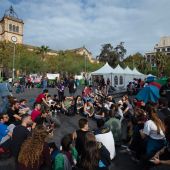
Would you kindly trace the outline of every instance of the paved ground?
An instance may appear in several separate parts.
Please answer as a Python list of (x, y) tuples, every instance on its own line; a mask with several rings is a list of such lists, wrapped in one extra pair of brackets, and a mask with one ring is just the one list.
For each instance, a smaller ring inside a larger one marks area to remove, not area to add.
[[(58, 146), (60, 143), (60, 141), (63, 136), (64, 135), (72, 132), (78, 128), (77, 123), (80, 117), (80, 116), (69, 117), (62, 115), (60, 115), (61, 127), (56, 129), (54, 133), (54, 139), (50, 139), (54, 141), (55, 141)], [(138, 166), (131, 160), (129, 155), (124, 154), (120, 153), (121, 148), (116, 148), (117, 155), (115, 159), (112, 162), (111, 170), (134, 170), (138, 169)], [(32, 105), (36, 96), (43, 90), (41, 89), (26, 89), (24, 93), (16, 94), (14, 89), (13, 92), (14, 96), (18, 98), (19, 99), (24, 98), (28, 99), (29, 105)], [(93, 129), (96, 127), (95, 122), (91, 120), (89, 120), (90, 128)], [(52, 95), (57, 93), (56, 89), (49, 89), (49, 93)], [(76, 95), (81, 93), (81, 87), (76, 93)], [(68, 95), (68, 89), (66, 89), (66, 95)]]

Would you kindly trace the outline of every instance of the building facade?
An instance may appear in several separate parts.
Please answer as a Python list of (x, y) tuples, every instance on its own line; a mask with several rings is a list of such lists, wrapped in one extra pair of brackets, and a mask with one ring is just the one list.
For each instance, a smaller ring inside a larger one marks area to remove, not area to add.
[(19, 19), (17, 15), (13, 9), (12, 5), (9, 10), (6, 10), (4, 15), (0, 21), (0, 41), (9, 41), (21, 44), (23, 44), (23, 28), (24, 24), (23, 20)]
[(154, 56), (156, 53), (157, 52), (161, 52), (168, 56), (170, 56), (170, 36), (165, 36), (160, 38), (160, 42), (154, 46), (154, 50), (150, 52), (146, 52), (145, 55), (147, 61), (153, 65), (151, 66), (155, 66)]

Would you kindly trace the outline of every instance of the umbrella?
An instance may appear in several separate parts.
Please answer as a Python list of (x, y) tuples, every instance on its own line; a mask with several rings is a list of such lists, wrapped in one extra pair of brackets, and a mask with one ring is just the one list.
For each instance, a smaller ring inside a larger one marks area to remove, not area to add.
[(156, 87), (159, 89), (161, 88), (161, 84), (158, 84), (160, 83), (153, 81), (155, 82), (151, 82), (148, 84)]
[(151, 101), (155, 103), (157, 102), (160, 97), (159, 93), (159, 89), (157, 87), (150, 85), (148, 86), (147, 86), (140, 90), (139, 92), (136, 96), (137, 99), (140, 100), (144, 101), (146, 103), (149, 101)]
[(157, 82), (162, 85), (165, 85), (167, 82), (168, 78), (166, 77), (164, 77), (162, 78), (154, 81)]

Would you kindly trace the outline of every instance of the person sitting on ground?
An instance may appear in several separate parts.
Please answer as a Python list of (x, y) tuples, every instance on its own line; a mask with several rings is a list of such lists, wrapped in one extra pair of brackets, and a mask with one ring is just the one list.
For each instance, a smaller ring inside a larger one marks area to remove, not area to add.
[(170, 117), (167, 117), (164, 122), (165, 122), (165, 133), (167, 141), (167, 143), (166, 147), (165, 147), (157, 152), (152, 159), (152, 162), (159, 167), (156, 168), (156, 170), (169, 169), (170, 165)]
[(47, 102), (48, 91), (49, 90), (45, 89), (44, 88), (43, 93), (39, 94), (35, 101), (35, 103), (43, 104), (48, 107), (49, 107), (48, 103)]
[(165, 146), (165, 136), (164, 131), (165, 133), (165, 128), (163, 122), (160, 120), (154, 107), (150, 107), (149, 106), (148, 111), (149, 120), (145, 122), (144, 127), (144, 129), (140, 131), (142, 138), (148, 137), (147, 141), (146, 152), (146, 159), (148, 160), (153, 157), (155, 153)]
[[(112, 111), (114, 110), (110, 111), (110, 117), (108, 121), (106, 123), (105, 121), (105, 126), (108, 127), (109, 127), (112, 132), (115, 142), (115, 144), (120, 145), (121, 141), (121, 124), (120, 120), (115, 117), (116, 113), (116, 111)], [(115, 104), (112, 104), (112, 108), (113, 106)]]
[(45, 141), (48, 136), (48, 132), (46, 130), (43, 126), (37, 126), (33, 131), (31, 136), (26, 140), (23, 143), (19, 153), (18, 160), (18, 170), (40, 170), (44, 168), (52, 169), (51, 168), (51, 164), (50, 151), (48, 145)]
[(4, 143), (6, 141), (12, 137), (12, 133), (15, 126), (15, 125), (12, 124), (8, 126), (5, 124), (7, 123), (9, 119), (8, 115), (4, 113), (5, 114), (1, 114), (0, 117), (0, 144)]
[(73, 97), (68, 97), (64, 96), (64, 99), (62, 103), (62, 110), (64, 114), (67, 114), (70, 107), (71, 107), (71, 102), (72, 104)]
[(8, 125), (12, 124), (17, 125), (21, 123), (21, 116), (19, 116), (20, 112), (19, 114), (19, 102), (17, 101), (13, 101), (10, 108), (8, 109), (7, 113), (9, 117)]
[(32, 121), (35, 122), (36, 118), (40, 117), (42, 113), (41, 110), (41, 104), (39, 103), (35, 103), (34, 109), (32, 110), (31, 117)]
[(84, 115), (90, 117), (92, 117), (94, 114), (94, 108), (92, 103), (88, 100), (87, 101), (84, 106)]
[(106, 114), (107, 116), (106, 109), (105, 108), (101, 108), (99, 111), (94, 114), (94, 117), (96, 120), (101, 119), (105, 119)]
[(26, 114), (22, 116), (22, 121), (21, 125), (16, 126), (13, 131), (11, 143), (11, 150), (12, 154), (15, 158), (17, 160), (20, 149), (21, 146), (24, 141), (25, 139), (26, 141), (27, 137), (31, 135), (31, 133), (28, 129), (30, 126), (31, 128), (33, 121), (32, 123), (31, 116), (27, 114)]
[(113, 135), (111, 131), (108, 127), (104, 127), (104, 123), (105, 123), (103, 119), (99, 119), (98, 121), (97, 119), (97, 125), (98, 129), (94, 131), (96, 132), (94, 133), (97, 141), (100, 142), (102, 142), (105, 147), (107, 148), (110, 153), (110, 158), (111, 160), (114, 159), (115, 155), (116, 155), (115, 148), (115, 144)]
[(84, 106), (84, 102), (82, 98), (80, 98), (82, 97), (78, 95), (76, 99), (75, 105), (76, 109), (75, 107), (76, 111), (76, 113), (79, 114), (83, 114)]
[(62, 138), (61, 143), (61, 149), (60, 153), (56, 155), (54, 162), (54, 170), (57, 170), (66, 169), (66, 168), (71, 170), (73, 166), (74, 167), (77, 164), (78, 154), (76, 150), (72, 145), (72, 139), (70, 135), (66, 135)]
[(19, 103), (20, 103), (19, 106), (19, 112), (23, 114), (27, 113), (30, 114), (31, 114), (31, 111), (29, 107), (27, 106), (26, 105), (27, 100), (25, 99), (21, 99)]
[(80, 129), (75, 131), (73, 135), (73, 137), (75, 141), (75, 145), (76, 149), (78, 152), (79, 156), (83, 155), (82, 154), (82, 151), (84, 147), (85, 137), (86, 133), (89, 131), (88, 120), (83, 118), (82, 117), (79, 121), (79, 127)]

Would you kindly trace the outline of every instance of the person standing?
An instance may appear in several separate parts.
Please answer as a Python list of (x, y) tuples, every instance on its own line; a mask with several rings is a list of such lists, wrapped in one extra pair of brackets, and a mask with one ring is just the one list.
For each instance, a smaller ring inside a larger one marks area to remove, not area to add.
[(61, 100), (61, 103), (64, 99), (64, 89), (65, 91), (64, 81), (62, 80), (58, 83), (57, 87), (58, 91), (58, 98), (60, 102)]
[(75, 81), (73, 77), (70, 77), (70, 80), (68, 85), (69, 91), (70, 96), (74, 96), (74, 94), (76, 90), (76, 85)]
[(85, 146), (85, 137), (87, 132), (89, 132), (88, 120), (83, 118), (79, 120), (79, 127), (80, 129), (75, 131), (73, 137), (75, 140), (75, 146), (77, 151), (80, 157), (82, 154), (83, 149)]

